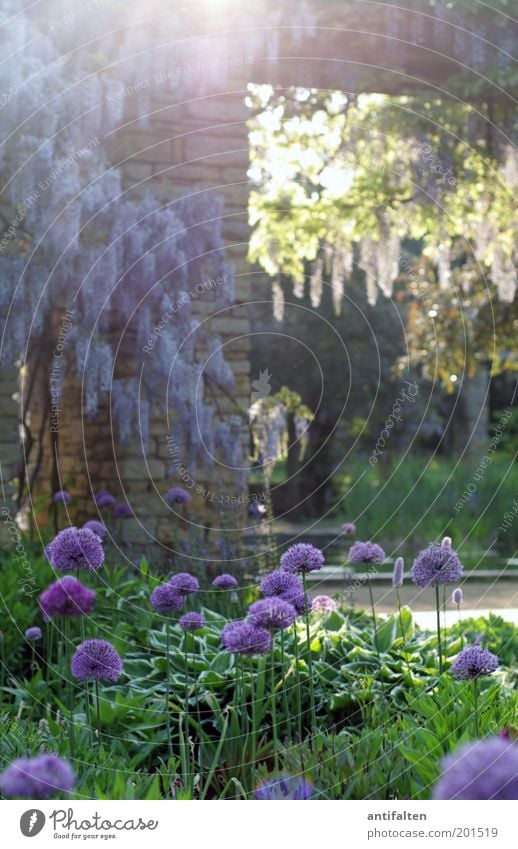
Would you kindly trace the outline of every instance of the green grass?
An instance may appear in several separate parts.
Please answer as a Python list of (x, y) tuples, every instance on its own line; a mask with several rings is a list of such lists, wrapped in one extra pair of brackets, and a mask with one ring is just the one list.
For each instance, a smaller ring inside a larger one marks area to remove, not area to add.
[[(351, 521), (356, 523), (359, 538), (372, 538), (386, 543), (397, 540), (402, 543), (426, 543), (446, 535), (452, 536), (456, 547), (465, 551), (491, 547), (496, 551), (512, 554), (518, 546), (518, 515), (506, 530), (499, 530), (507, 513), (513, 510), (513, 499), (518, 499), (518, 476), (513, 457), (495, 458), (475, 480), (482, 457), (456, 464), (446, 459), (407, 456), (383, 465), (371, 466), (366, 457), (348, 461), (345, 471), (334, 479), (335, 505), (330, 515), (335, 521)], [(476, 488), (468, 502), (462, 499), (463, 493)]]

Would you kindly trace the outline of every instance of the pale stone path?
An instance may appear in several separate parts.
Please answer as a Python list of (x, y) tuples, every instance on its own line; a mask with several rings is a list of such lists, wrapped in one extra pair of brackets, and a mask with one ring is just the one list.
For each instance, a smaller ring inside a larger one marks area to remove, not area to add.
[[(506, 580), (495, 581), (469, 581), (462, 585), (464, 600), (461, 610), (463, 617), (467, 614), (478, 616), (490, 610), (512, 621), (517, 621), (518, 609), (518, 582)], [(369, 589), (365, 584), (357, 586), (333, 581), (326, 581), (320, 584), (316, 580), (311, 586), (311, 595), (325, 594), (332, 596), (346, 592), (345, 598), (356, 606), (364, 608), (370, 607)], [(435, 593), (433, 589), (419, 589), (409, 582), (400, 588), (400, 597), (402, 605), (408, 605), (414, 612), (423, 611), (435, 611)], [(392, 612), (397, 604), (396, 593), (389, 581), (385, 583), (373, 583), (372, 589), (376, 608), (380, 612)], [(457, 618), (457, 610), (451, 601), (452, 587), (446, 589), (447, 608)]]

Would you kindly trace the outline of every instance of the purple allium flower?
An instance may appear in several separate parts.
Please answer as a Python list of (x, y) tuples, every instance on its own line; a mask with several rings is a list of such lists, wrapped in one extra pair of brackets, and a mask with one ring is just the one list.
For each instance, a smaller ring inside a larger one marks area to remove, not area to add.
[(261, 781), (255, 794), (257, 800), (308, 800), (313, 795), (314, 789), (311, 783), (305, 778), (299, 775), (293, 776), (284, 774), (276, 778), (268, 778)]
[(117, 502), (113, 507), (113, 514), (115, 518), (134, 518), (134, 513), (130, 505), (125, 502)]
[(193, 611), (185, 613), (180, 619), (179, 622), (184, 631), (196, 631), (205, 627), (206, 621), (204, 615), (198, 612)]
[(293, 605), (298, 614), (303, 614), (311, 610), (311, 601), (308, 596), (304, 597), (303, 584), (301, 580), (297, 575), (281, 570), (277, 570), (264, 577), (260, 584), (260, 590), (263, 595), (267, 597), (276, 596), (283, 599)]
[(322, 551), (310, 544), (303, 543), (299, 543), (290, 547), (283, 555), (280, 562), (281, 568), (285, 571), (292, 574), (301, 574), (322, 569), (324, 562), (324, 556)]
[(115, 497), (109, 492), (105, 490), (102, 490), (94, 494), (94, 502), (97, 506), (101, 508), (114, 507), (117, 502)]
[(106, 526), (102, 522), (95, 520), (88, 520), (82, 527), (90, 530), (95, 533), (103, 542), (108, 532)]
[(33, 626), (26, 629), (24, 634), (26, 639), (31, 642), (38, 641), (42, 639), (42, 632), (40, 627), (36, 626)]
[(490, 675), (499, 667), (499, 661), (498, 657), (485, 648), (479, 645), (474, 645), (466, 648), (461, 651), (452, 665), (451, 670), (452, 674), (459, 680), (472, 680), (484, 675)]
[(385, 553), (382, 547), (379, 545), (370, 541), (364, 542), (358, 541), (352, 545), (349, 551), (349, 561), (354, 564), (381, 564), (385, 558)]
[(326, 595), (319, 595), (314, 598), (312, 602), (312, 610), (318, 612), (327, 612), (337, 610), (337, 603), (333, 599)]
[(446, 584), (455, 583), (463, 577), (463, 567), (458, 557), (448, 546), (444, 546), (438, 543), (432, 543), (418, 554), (414, 561), (411, 572), (411, 577), (414, 583), (422, 587), (434, 586), (438, 584)]
[(53, 495), (52, 501), (56, 504), (68, 504), (72, 499), (70, 493), (64, 490), (57, 490)]
[(83, 682), (92, 680), (113, 683), (117, 681), (121, 675), (123, 670), (121, 658), (111, 643), (105, 640), (93, 639), (81, 643), (74, 654), (71, 661), (71, 672), (77, 680)]
[(404, 578), (404, 561), (402, 557), (397, 557), (395, 561), (393, 572), (392, 583), (393, 588), (399, 588), (402, 586)]
[(176, 486), (168, 490), (165, 495), (165, 499), (168, 504), (173, 504), (186, 505), (191, 502), (191, 496), (186, 490), (181, 487)]
[(309, 595), (310, 594), (303, 595), (296, 598), (291, 599), (290, 601), (293, 605), (299, 614), (303, 615), (312, 611), (313, 607), (313, 601)]
[(354, 536), (356, 532), (356, 528), (355, 524), (350, 522), (347, 522), (342, 524), (340, 529), (342, 534), (344, 534), (350, 536)]
[(150, 602), (156, 611), (162, 614), (168, 615), (181, 609), (184, 603), (185, 597), (179, 593), (177, 589), (169, 584), (159, 584), (153, 591), (150, 598)]
[(58, 792), (67, 793), (72, 790), (75, 780), (73, 769), (68, 762), (52, 754), (43, 754), (33, 758), (20, 758), (12, 762), (0, 776), (0, 787), (4, 796), (34, 799), (49, 799)]
[(221, 640), (226, 650), (230, 652), (244, 655), (265, 654), (270, 651), (272, 644), (272, 638), (270, 632), (264, 628), (242, 621), (237, 621), (226, 624), (221, 633)]
[(441, 765), (443, 771), (433, 791), (433, 798), (437, 800), (518, 800), (518, 744), (498, 737), (493, 737), (485, 740), (462, 745), (444, 759)]
[(227, 573), (223, 573), (215, 578), (212, 582), (212, 586), (222, 590), (232, 590), (238, 587), (238, 583), (237, 579), (233, 576)]
[(456, 588), (453, 592), (452, 596), (452, 600), (455, 605), (460, 606), (463, 602), (463, 592), (461, 588)]
[(100, 568), (104, 560), (104, 552), (101, 542), (97, 535), (87, 528), (70, 527), (60, 531), (46, 548), (46, 555), (53, 567), (59, 572), (69, 572), (79, 569), (89, 571), (95, 571)]
[(301, 580), (295, 575), (282, 570), (276, 570), (263, 578), (259, 588), (261, 593), (265, 596), (277, 596), (284, 597), (291, 594), (303, 595), (303, 585)]
[(181, 572), (171, 577), (168, 584), (173, 587), (179, 595), (186, 596), (199, 590), (199, 583), (197, 578), (189, 573), (185, 572)]
[(79, 580), (72, 576), (66, 576), (49, 585), (40, 595), (39, 602), (44, 618), (48, 620), (56, 616), (81, 616), (91, 613), (95, 599), (95, 592), (82, 584)]
[(247, 618), (250, 623), (271, 630), (277, 629), (284, 630), (292, 625), (297, 617), (297, 612), (294, 606), (287, 601), (277, 596), (271, 596), (257, 601), (250, 606)]

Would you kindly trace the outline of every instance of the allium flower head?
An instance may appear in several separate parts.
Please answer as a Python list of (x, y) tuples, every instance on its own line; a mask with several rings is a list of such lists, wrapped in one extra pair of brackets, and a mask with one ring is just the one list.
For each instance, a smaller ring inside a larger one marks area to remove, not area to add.
[(328, 612), (332, 611), (337, 610), (337, 603), (333, 599), (326, 595), (320, 595), (315, 597), (312, 601), (312, 610), (316, 612)]
[(206, 623), (204, 615), (198, 612), (193, 611), (185, 613), (178, 622), (184, 631), (196, 631), (204, 628)]
[(113, 507), (113, 516), (116, 518), (134, 518), (134, 512), (130, 505), (125, 502), (117, 502)]
[(481, 645), (474, 645), (466, 648), (461, 651), (452, 665), (451, 670), (452, 674), (459, 680), (470, 680), (478, 678), (484, 675), (491, 675), (499, 666), (499, 658)]
[(24, 634), (26, 639), (31, 642), (38, 641), (42, 639), (42, 632), (40, 627), (36, 626), (33, 626), (26, 629)]
[(48, 620), (57, 616), (81, 616), (91, 613), (95, 599), (95, 592), (82, 584), (79, 580), (72, 576), (65, 576), (48, 586), (40, 595), (39, 602), (44, 618)]
[(191, 502), (191, 496), (186, 490), (181, 487), (172, 487), (165, 495), (165, 499), (168, 504), (173, 504), (186, 505)]
[(455, 605), (460, 606), (463, 602), (463, 592), (461, 588), (456, 588), (453, 592), (452, 596), (452, 600)]
[(273, 572), (266, 576), (260, 583), (260, 591), (265, 597), (276, 596), (283, 599), (293, 605), (298, 614), (302, 614), (311, 611), (311, 601), (308, 596), (304, 597), (303, 584), (300, 578), (296, 575), (281, 569)]
[(74, 786), (75, 777), (71, 765), (66, 761), (52, 754), (44, 754), (33, 758), (19, 758), (10, 764), (0, 777), (0, 788), (4, 796), (34, 799), (49, 799), (57, 793), (68, 793)]
[(103, 541), (107, 535), (108, 531), (106, 527), (102, 522), (95, 520), (88, 520), (82, 527), (88, 529), (94, 533)]
[(459, 559), (452, 549), (437, 543), (433, 543), (418, 554), (414, 561), (411, 572), (411, 577), (414, 583), (422, 587), (434, 586), (438, 584), (449, 584), (458, 582), (463, 577), (463, 568)]
[(370, 541), (364, 542), (358, 541), (352, 545), (349, 551), (349, 561), (354, 564), (381, 564), (385, 558), (385, 553), (381, 546)]
[(442, 761), (442, 774), (435, 786), (432, 797), (437, 800), (518, 800), (518, 744), (500, 737), (493, 737), (482, 741), (464, 744)]
[(233, 576), (227, 573), (222, 574), (217, 576), (212, 582), (212, 586), (222, 590), (232, 590), (238, 587), (238, 583), (237, 579)]
[(100, 568), (104, 560), (104, 551), (98, 536), (87, 528), (70, 527), (60, 531), (46, 548), (46, 555), (53, 567), (59, 572), (70, 572), (79, 569), (89, 571), (95, 571)]
[(70, 493), (64, 490), (57, 490), (53, 495), (52, 501), (56, 504), (61, 504), (59, 503), (68, 504), (72, 499)]
[(303, 585), (301, 580), (295, 575), (283, 570), (276, 570), (263, 578), (259, 588), (261, 593), (265, 596), (278, 596), (283, 597), (287, 594), (303, 594)]
[(322, 569), (324, 562), (324, 556), (322, 551), (310, 544), (304, 543), (299, 543), (290, 547), (283, 555), (280, 562), (281, 568), (285, 571), (292, 574), (301, 574)]
[(94, 495), (94, 501), (96, 505), (101, 508), (105, 508), (114, 507), (117, 502), (115, 497), (109, 492), (105, 490), (101, 490)]
[(341, 533), (350, 536), (354, 536), (356, 532), (356, 528), (355, 524), (350, 522), (346, 522), (341, 525)]
[(200, 587), (198, 579), (194, 576), (187, 572), (183, 572), (175, 575), (170, 578), (169, 583), (175, 589), (178, 594), (185, 596), (198, 591)]
[(244, 655), (265, 654), (270, 651), (272, 644), (272, 638), (270, 632), (264, 628), (242, 621), (236, 621), (228, 624), (224, 627), (221, 633), (221, 640), (225, 648), (230, 652)]
[(397, 557), (395, 561), (392, 580), (392, 586), (395, 588), (399, 588), (402, 586), (404, 578), (404, 561), (402, 557)]
[(71, 672), (77, 680), (82, 682), (89, 681), (104, 681), (110, 683), (116, 682), (122, 674), (123, 668), (121, 659), (112, 644), (104, 640), (92, 639), (81, 643), (74, 654), (71, 661)]
[(295, 608), (298, 614), (303, 615), (312, 611), (313, 609), (313, 601), (308, 593), (289, 599)]
[(297, 612), (294, 606), (287, 601), (277, 596), (271, 596), (257, 601), (249, 607), (247, 619), (251, 624), (260, 626), (269, 630), (274, 630), (278, 629), (282, 630), (291, 626), (297, 617)]
[(299, 775), (293, 776), (285, 774), (275, 778), (265, 778), (259, 785), (255, 795), (257, 800), (308, 800), (313, 795), (314, 789), (311, 783), (305, 778)]
[(153, 591), (150, 598), (151, 604), (157, 612), (167, 615), (171, 614), (179, 610), (183, 607), (185, 596), (180, 594), (177, 589), (169, 584), (159, 584)]

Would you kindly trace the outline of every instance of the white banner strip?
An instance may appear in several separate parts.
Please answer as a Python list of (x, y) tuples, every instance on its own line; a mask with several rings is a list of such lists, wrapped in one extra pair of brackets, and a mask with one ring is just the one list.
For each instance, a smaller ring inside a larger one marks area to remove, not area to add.
[[(37, 849), (62, 845), (111, 845), (117, 849), (140, 846), (149, 849), (169, 848), (180, 845), (206, 846), (210, 849), (278, 849), (285, 842), (296, 849), (315, 848), (334, 841), (340, 847), (397, 847), (403, 849), (480, 846), (486, 849), (509, 849), (516, 846), (516, 802), (399, 802), (341, 801), (328, 803), (316, 800), (304, 802), (264, 802), (238, 801), (231, 810), (228, 803), (208, 802), (70, 801), (33, 802), (5, 801), (2, 808), (2, 844), (7, 847), (31, 846)], [(290, 811), (285, 810), (288, 804), (297, 806)]]

